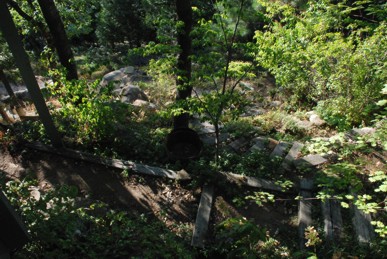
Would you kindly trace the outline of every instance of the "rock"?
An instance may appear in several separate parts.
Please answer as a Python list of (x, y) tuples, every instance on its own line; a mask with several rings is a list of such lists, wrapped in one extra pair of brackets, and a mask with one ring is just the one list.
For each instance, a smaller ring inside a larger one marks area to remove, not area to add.
[(268, 140), (266, 139), (268, 138), (261, 137), (257, 137), (252, 140), (252, 141), (254, 144), (250, 149), (250, 151), (262, 151), (266, 149)]
[(356, 128), (351, 130), (351, 132), (355, 134), (356, 135), (364, 136), (365, 135), (372, 134), (376, 132), (376, 129), (374, 128), (369, 127), (365, 127), (363, 128)]
[(39, 201), (41, 197), (41, 195), (39, 191), (40, 190), (32, 190), (30, 193), (31, 197), (35, 199), (37, 201)]
[(122, 72), (125, 74), (132, 74), (136, 71), (135, 70), (133, 66), (127, 66), (129, 67), (125, 67), (118, 70)]
[[(144, 92), (137, 86), (132, 85), (128, 85), (128, 86), (122, 88), (119, 93), (118, 96), (119, 96), (121, 101), (125, 103), (129, 103), (130, 104), (137, 100), (138, 100), (148, 101), (148, 98)], [(118, 91), (117, 91), (112, 92), (117, 95)]]
[(273, 108), (277, 108), (277, 107), (281, 106), (282, 102), (278, 101), (273, 101), (269, 103), (269, 107)]
[(312, 114), (311, 116), (310, 114), (309, 120), (312, 124), (317, 126), (321, 126), (325, 124), (326, 124), (325, 120), (324, 120), (319, 117), (320, 116), (316, 114)]
[(290, 145), (290, 144), (286, 142), (280, 142), (280, 143), (276, 145), (274, 149), (270, 155), (271, 158), (276, 157), (283, 157), (285, 155), (286, 149), (287, 151)]
[(239, 84), (242, 89), (250, 91), (254, 91), (254, 88), (252, 84), (247, 82), (241, 81)]
[(325, 163), (329, 161), (320, 155), (312, 154), (311, 154), (304, 157), (294, 160), (294, 163), (297, 168), (314, 167)]
[(215, 126), (208, 122), (204, 122), (200, 123), (201, 122), (194, 124), (196, 125), (200, 128), (198, 130), (199, 134), (202, 134), (215, 133)]
[(293, 121), (295, 121), (296, 122), (296, 126), (302, 129), (306, 130), (310, 130), (312, 128), (313, 124), (309, 121), (304, 120), (302, 121), (297, 119)]
[(304, 146), (302, 143), (298, 142), (294, 142), (291, 148), (288, 153), (285, 157), (282, 163), (282, 167), (286, 170), (291, 170), (291, 167), (293, 162), (298, 156)]
[(136, 100), (131, 104), (136, 107), (142, 107), (140, 108), (144, 107), (149, 109), (150, 110), (154, 111), (156, 110), (156, 106), (154, 104), (147, 101), (142, 100), (138, 99)]
[(121, 82), (126, 79), (128, 82), (129, 80), (128, 75), (133, 74), (135, 71), (134, 67), (130, 66), (113, 71), (112, 71), (104, 75), (101, 81), (100, 85), (103, 87), (107, 85), (112, 82), (118, 82), (119, 84), (123, 83)]
[(280, 142), (272, 138), (268, 138), (267, 141), (268, 139), (268, 148), (271, 150), (273, 150), (279, 143)]
[(243, 117), (256, 116), (264, 114), (266, 111), (263, 109), (258, 108), (254, 107), (251, 107), (253, 108), (249, 108), (245, 110), (247, 111), (240, 116)]
[(230, 143), (229, 146), (230, 147), (235, 151), (238, 152), (244, 147), (248, 144), (248, 140), (246, 138), (242, 137), (242, 138), (236, 140)]
[[(215, 134), (213, 133), (211, 134), (209, 134), (201, 135), (200, 138), (202, 140), (203, 144), (210, 145), (215, 145)], [(219, 137), (221, 139), (218, 141), (222, 142), (226, 141), (229, 137), (229, 134), (227, 133), (221, 133)]]

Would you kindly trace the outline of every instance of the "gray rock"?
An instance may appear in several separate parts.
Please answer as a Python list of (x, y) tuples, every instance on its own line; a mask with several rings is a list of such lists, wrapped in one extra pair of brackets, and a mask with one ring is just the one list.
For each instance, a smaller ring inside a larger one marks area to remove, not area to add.
[(252, 91), (254, 91), (254, 88), (252, 84), (247, 82), (241, 81), (240, 83), (240, 87), (245, 90)]
[[(204, 134), (200, 136), (201, 141), (202, 139), (203, 144), (210, 145), (215, 145), (215, 134)], [(227, 133), (221, 133), (219, 137), (220, 138), (220, 142), (224, 142), (229, 138), (229, 134)]]
[(135, 70), (133, 66), (129, 66), (119, 69), (120, 71), (126, 74), (132, 74), (136, 71)]
[(242, 137), (242, 138), (236, 140), (230, 143), (229, 146), (230, 147), (235, 151), (238, 152), (244, 147), (248, 144), (248, 140), (246, 138)]
[(200, 123), (195, 125), (197, 125), (199, 129), (198, 130), (199, 133), (202, 134), (215, 133), (215, 126), (208, 122), (204, 122)]
[[(130, 103), (130, 104), (137, 100), (139, 100), (148, 101), (148, 97), (146, 95), (138, 86), (129, 85), (127, 86), (122, 88), (119, 92), (118, 96), (119, 96), (121, 101), (125, 103)], [(114, 94), (117, 94), (118, 92), (119, 91), (114, 91)]]
[(107, 85), (112, 82), (117, 82), (121, 80), (122, 78), (126, 76), (124, 72), (120, 70), (116, 70), (114, 71), (107, 73), (109, 74), (104, 75), (101, 81), (100, 85), (103, 87)]
[(142, 100), (138, 99), (136, 100), (131, 104), (136, 107), (147, 108), (150, 110), (156, 111), (154, 110), (156, 110), (156, 106), (154, 104), (147, 101)]
[(273, 101), (269, 103), (269, 107), (276, 108), (280, 106), (281, 106), (282, 102), (278, 101)]
[(271, 158), (276, 157), (283, 157), (288, 149), (290, 145), (289, 143), (285, 142), (280, 142), (280, 143), (276, 145), (276, 146), (270, 155)]
[(247, 108), (245, 113), (244, 113), (240, 116), (243, 117), (256, 116), (264, 114), (266, 112), (265, 110), (260, 108), (253, 107), (251, 108)]
[(311, 154), (304, 157), (294, 160), (294, 163), (297, 168), (312, 167), (314, 167), (325, 163), (329, 161), (320, 155), (312, 154)]
[(288, 153), (285, 157), (282, 163), (282, 167), (286, 170), (291, 170), (291, 167), (293, 162), (298, 156), (304, 146), (302, 143), (298, 142), (294, 142), (291, 148)]
[(268, 142), (267, 138), (261, 137), (257, 137), (252, 140), (252, 141), (254, 144), (250, 149), (250, 151), (262, 151), (266, 149), (267, 147), (267, 142)]
[(311, 114), (313, 115), (310, 115), (309, 120), (312, 124), (317, 126), (321, 126), (327, 123), (326, 122), (326, 121), (320, 118), (319, 115), (315, 114)]
[(296, 122), (296, 126), (302, 129), (307, 130), (311, 129), (313, 125), (310, 121), (303, 120), (303, 121), (296, 119), (298, 120), (293, 120)]
[(362, 128), (356, 128), (351, 130), (351, 132), (357, 135), (363, 136), (365, 135), (372, 134), (376, 132), (376, 129), (374, 128), (369, 127), (366, 127)]

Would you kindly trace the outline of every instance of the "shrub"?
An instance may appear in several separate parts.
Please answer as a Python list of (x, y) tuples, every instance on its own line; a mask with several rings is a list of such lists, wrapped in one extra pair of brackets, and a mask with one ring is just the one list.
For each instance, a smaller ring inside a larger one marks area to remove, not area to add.
[(381, 97), (380, 91), (387, 78), (387, 74), (384, 68), (386, 60), (385, 52), (387, 48), (386, 23), (380, 22), (376, 28), (369, 26), (360, 27), (353, 23), (347, 23), (342, 21), (349, 17), (350, 11), (339, 5), (333, 5), (326, 1), (310, 2), (307, 9), (297, 14), (298, 10), (289, 5), (260, 1), (266, 8), (267, 15), (272, 21), (266, 31), (256, 31), (256, 37), (258, 52), (257, 61), (274, 75), (278, 85), (282, 87), (291, 98), (291, 102), (300, 106), (313, 106), (317, 104), (318, 110), (329, 123), (340, 128), (347, 128), (352, 125), (358, 125), (363, 122), (369, 123), (373, 113), (377, 108), (375, 104)]

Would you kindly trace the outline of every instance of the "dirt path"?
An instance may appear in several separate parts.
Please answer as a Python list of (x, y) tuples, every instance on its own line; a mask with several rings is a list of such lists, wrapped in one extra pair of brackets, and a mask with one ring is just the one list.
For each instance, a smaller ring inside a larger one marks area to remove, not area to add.
[(114, 207), (132, 211), (133, 212), (153, 214), (168, 225), (186, 223), (193, 224), (195, 214), (200, 193), (195, 195), (183, 186), (164, 179), (144, 176), (131, 176), (126, 181), (120, 175), (121, 171), (96, 164), (79, 161), (29, 149), (22, 149), (11, 153), (4, 149), (0, 151), (0, 173), (9, 178), (15, 179), (30, 175), (37, 178), (39, 182), (39, 188), (43, 190), (58, 185), (70, 185), (78, 187), (81, 196), (88, 196), (93, 199), (103, 201)]
[[(200, 188), (189, 188), (186, 183), (178, 183), (172, 180), (148, 176), (130, 175), (126, 180), (120, 175), (121, 171), (92, 163), (84, 162), (22, 147), (12, 152), (2, 149), (0, 151), (0, 174), (4, 174), (8, 178), (17, 179), (29, 175), (37, 178), (39, 182), (39, 188), (43, 190), (59, 185), (70, 185), (78, 187), (80, 196), (89, 197), (94, 200), (100, 200), (107, 203), (114, 208), (120, 208), (135, 213), (143, 213), (155, 217), (166, 224), (170, 228), (178, 231), (179, 226), (183, 226), (192, 233), (200, 198)], [(296, 214), (297, 203), (291, 204), (285, 204), (281, 201), (261, 207), (257, 206), (253, 201), (245, 201), (244, 196), (252, 193), (253, 189), (245, 188), (240, 188), (230, 185), (216, 188), (215, 200), (210, 220), (210, 233), (217, 223), (232, 217), (244, 217), (269, 230), (271, 235), (294, 236), (296, 225), (294, 218)], [(239, 197), (242, 204), (235, 203), (234, 197)]]

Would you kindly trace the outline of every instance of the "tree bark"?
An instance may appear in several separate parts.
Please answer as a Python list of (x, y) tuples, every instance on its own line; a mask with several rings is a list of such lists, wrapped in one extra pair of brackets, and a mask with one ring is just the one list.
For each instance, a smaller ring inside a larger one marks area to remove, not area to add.
[(7, 92), (10, 97), (10, 98), (15, 100), (17, 99), (15, 94), (14, 93), (8, 80), (4, 72), (2, 67), (0, 65), (0, 81), (4, 83), (3, 84)]
[(39, 116), (44, 126), (48, 136), (51, 140), (52, 144), (57, 147), (62, 147), (63, 145), (60, 135), (55, 126), (35, 77), (27, 54), (23, 47), (21, 39), (17, 32), (17, 30), (6, 4), (5, 1), (0, 1), (0, 15), (1, 19), (0, 28), (2, 34), (9, 46), (9, 48), (13, 55), (15, 62), (19, 69), (24, 82), (39, 114)]
[[(176, 0), (176, 11), (178, 16), (178, 20), (184, 24), (183, 28), (178, 29), (177, 37), (178, 43), (181, 49), (179, 55), (177, 63), (177, 78), (176, 82), (177, 86), (177, 93), (176, 100), (184, 100), (191, 96), (192, 91), (191, 78), (191, 62), (190, 58), (192, 45), (192, 40), (190, 36), (190, 33), (192, 29), (192, 7), (191, 0)], [(174, 128), (187, 128), (189, 121), (189, 113), (184, 113), (174, 118)]]
[(69, 80), (79, 79), (78, 78), (76, 65), (74, 61), (74, 57), (62, 20), (53, 0), (38, 0), (39, 5), (41, 9), (45, 20), (49, 28), (51, 34), (53, 38), (53, 42), (55, 46), (59, 59), (60, 63), (66, 68), (66, 78)]

